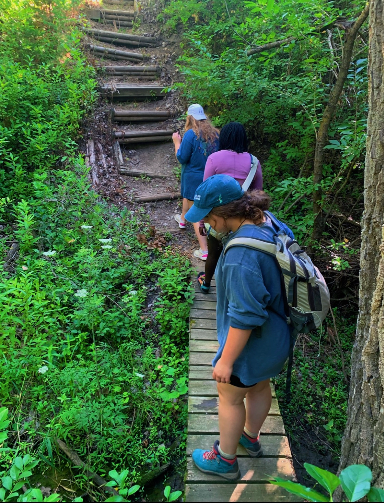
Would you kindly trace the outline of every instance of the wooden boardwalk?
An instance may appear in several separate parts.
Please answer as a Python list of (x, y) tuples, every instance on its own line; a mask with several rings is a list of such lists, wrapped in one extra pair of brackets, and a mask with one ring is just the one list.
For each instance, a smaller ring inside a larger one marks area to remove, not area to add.
[(218, 424), (218, 396), (216, 383), (212, 378), (211, 361), (218, 347), (216, 335), (216, 287), (213, 281), (209, 295), (202, 294), (196, 285), (196, 294), (190, 317), (189, 409), (187, 448), (187, 471), (185, 497), (187, 502), (238, 502), (295, 501), (295, 498), (284, 490), (267, 482), (275, 476), (292, 480), (294, 474), (291, 458), (291, 453), (277, 401), (273, 392), (272, 406), (261, 432), (261, 441), (264, 453), (263, 457), (254, 459), (248, 456), (244, 448), (239, 445), (237, 453), (242, 478), (235, 483), (216, 476), (203, 473), (196, 469), (191, 458), (192, 451), (196, 448), (211, 448), (219, 433)]

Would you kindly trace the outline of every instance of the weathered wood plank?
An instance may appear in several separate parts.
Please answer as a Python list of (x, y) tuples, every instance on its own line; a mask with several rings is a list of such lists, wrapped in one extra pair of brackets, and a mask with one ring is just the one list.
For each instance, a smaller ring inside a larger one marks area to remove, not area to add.
[[(188, 401), (188, 411), (191, 413), (209, 413), (218, 414), (218, 397), (204, 396), (189, 396)], [(276, 399), (272, 399), (271, 408), (268, 415), (280, 415), (278, 403)]]
[(191, 319), (190, 322), (190, 327), (192, 328), (205, 329), (216, 330), (217, 328), (215, 319)]
[(211, 292), (211, 291), (207, 294), (202, 293), (198, 288), (196, 291), (195, 289), (195, 301), (201, 301), (199, 300), (210, 302), (214, 302), (215, 304), (217, 300), (216, 291), (215, 293)]
[(190, 365), (189, 372), (189, 379), (208, 380), (212, 380), (212, 367), (210, 366), (200, 366)]
[(211, 367), (212, 361), (214, 355), (211, 353), (201, 352), (203, 353), (195, 352), (190, 352), (189, 359), (190, 366), (191, 365), (198, 365), (207, 366)]
[[(265, 456), (286, 457), (291, 457), (291, 453), (288, 440), (286, 436), (272, 435), (261, 435), (260, 440), (262, 446), (263, 452)], [(217, 435), (191, 435), (193, 434), (187, 436), (187, 455), (191, 455), (194, 449), (210, 449), (217, 438)], [(245, 456), (249, 457), (249, 455), (245, 449), (239, 444), (236, 454), (239, 456)]]
[[(188, 421), (188, 432), (191, 434), (206, 433), (219, 434), (218, 415), (211, 415), (189, 414)], [(284, 425), (281, 416), (268, 416), (265, 421), (262, 427), (261, 432), (265, 434), (276, 434), (281, 435), (285, 434)]]
[[(290, 479), (293, 475), (292, 460), (285, 458), (270, 458), (262, 457), (258, 458), (244, 457), (240, 457), (238, 461), (241, 477), (239, 480), (254, 482), (267, 482), (273, 478), (278, 477), (285, 479)], [(187, 482), (217, 482), (217, 476), (199, 471), (194, 464), (190, 457), (187, 461)]]
[(193, 319), (210, 319), (216, 321), (216, 310), (212, 310), (198, 309), (192, 307), (190, 313), (190, 317)]
[(118, 83), (111, 85), (112, 84), (107, 84), (100, 86), (100, 90), (102, 95), (108, 95), (113, 94), (114, 97), (130, 97), (134, 98), (141, 97), (161, 97), (166, 96), (162, 92), (164, 88), (163, 86), (151, 85), (139, 85), (123, 83)]
[(216, 330), (195, 329), (191, 329), (190, 334), (190, 339), (202, 340), (217, 341), (217, 334)]
[(217, 341), (204, 340), (190, 340), (190, 352), (205, 352), (216, 353), (219, 347), (219, 345)]
[(206, 299), (202, 300), (198, 299), (195, 296), (193, 307), (195, 309), (207, 310), (212, 311), (216, 313), (216, 298), (215, 300), (211, 299)]
[[(211, 378), (210, 380), (200, 379), (202, 380), (193, 380), (189, 381), (189, 390), (188, 392), (189, 396), (218, 396), (217, 385), (216, 381)], [(274, 387), (272, 384), (271, 386), (272, 397), (274, 398), (276, 397)], [(212, 376), (212, 367), (211, 366), (209, 370)]]
[(187, 484), (185, 488), (185, 501), (189, 503), (214, 502), (234, 502), (243, 503), (280, 501), (284, 502), (293, 501), (297, 501), (297, 497), (290, 494), (282, 488), (271, 484), (247, 484), (243, 482), (238, 484), (228, 483), (204, 484)]

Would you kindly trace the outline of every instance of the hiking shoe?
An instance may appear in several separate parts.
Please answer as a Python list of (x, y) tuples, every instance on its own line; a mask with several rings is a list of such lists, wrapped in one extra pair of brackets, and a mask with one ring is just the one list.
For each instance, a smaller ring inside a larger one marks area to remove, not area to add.
[(228, 480), (235, 480), (240, 478), (240, 470), (239, 470), (237, 458), (233, 460), (227, 460), (220, 455), (218, 451), (219, 440), (216, 440), (211, 451), (206, 451), (202, 449), (195, 449), (192, 454), (192, 458), (196, 466), (200, 471), (220, 476)]
[(197, 277), (197, 280), (200, 287), (201, 292), (205, 294), (209, 293), (210, 287), (210, 285), (206, 285), (205, 280), (205, 274), (204, 272), (200, 272)]
[(239, 442), (246, 450), (248, 454), (252, 457), (260, 457), (264, 454), (263, 453), (260, 442), (259, 441), (259, 436), (255, 439), (254, 439), (250, 437), (244, 432), (243, 433), (239, 441)]
[(200, 249), (198, 250), (196, 250), (193, 252), (193, 256), (200, 259), (204, 261), (206, 261), (208, 256), (208, 251), (204, 251)]
[(181, 215), (177, 214), (174, 216), (175, 221), (179, 224), (179, 228), (184, 229), (186, 228), (186, 222), (181, 219)]

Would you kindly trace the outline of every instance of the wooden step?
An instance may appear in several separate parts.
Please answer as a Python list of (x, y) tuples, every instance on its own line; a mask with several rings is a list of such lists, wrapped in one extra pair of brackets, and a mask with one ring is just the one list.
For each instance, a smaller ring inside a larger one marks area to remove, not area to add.
[(88, 46), (90, 50), (94, 53), (96, 57), (104, 57), (114, 59), (120, 59), (133, 61), (137, 63), (139, 61), (145, 59), (145, 56), (139, 53), (136, 53), (109, 48), (110, 47), (98, 46), (93, 44), (89, 44)]
[(250, 503), (258, 502), (260, 503), (278, 501), (283, 502), (297, 501), (297, 497), (289, 493), (281, 487), (269, 484), (257, 484), (247, 483), (245, 478), (239, 483), (224, 483), (220, 480), (213, 483), (207, 484), (187, 483), (185, 487), (185, 501), (188, 503), (199, 503), (204, 502), (208, 503), (215, 502), (227, 502)]
[[(188, 419), (188, 433), (193, 434), (205, 434), (207, 433), (219, 435), (219, 430), (218, 415), (210, 414), (201, 415), (193, 414), (189, 414)], [(268, 416), (263, 425), (261, 431), (264, 434), (273, 434), (284, 435), (285, 431), (283, 422), (281, 416)]]
[[(194, 413), (198, 414), (207, 413), (218, 413), (218, 396), (214, 397), (198, 396), (189, 396), (188, 401), (188, 409), (189, 413)], [(269, 415), (279, 415), (279, 407), (276, 399), (272, 399), (272, 403)]]
[(163, 92), (165, 88), (163, 86), (153, 85), (144, 85), (124, 83), (117, 83), (115, 84), (105, 84), (100, 87), (102, 95), (110, 97), (114, 99), (122, 99), (157, 98), (165, 96)]

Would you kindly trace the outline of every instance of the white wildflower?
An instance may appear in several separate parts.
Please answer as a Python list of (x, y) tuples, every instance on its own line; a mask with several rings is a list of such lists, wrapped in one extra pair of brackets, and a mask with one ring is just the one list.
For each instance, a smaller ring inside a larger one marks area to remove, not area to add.
[(93, 228), (93, 226), (83, 225), (80, 227), (83, 229), (89, 229)]
[(101, 246), (101, 248), (106, 249), (110, 249), (113, 247), (109, 245), (103, 245), (105, 246)]
[(137, 295), (138, 292), (135, 290), (133, 290), (129, 292), (130, 297), (131, 296), (133, 296)]
[(79, 289), (74, 295), (78, 297), (86, 297), (88, 294), (87, 290), (85, 289)]
[(50, 250), (46, 252), (41, 253), (45, 256), (52, 256), (56, 254), (56, 251), (52, 250)]
[(144, 374), (136, 373), (135, 374), (136, 376), (142, 378), (144, 378)]
[(110, 238), (106, 239), (100, 239), (98, 240), (102, 243), (111, 243), (112, 241), (112, 239)]
[(44, 374), (49, 370), (48, 367), (49, 366), (43, 366), (38, 369), (38, 373), (43, 374)]

